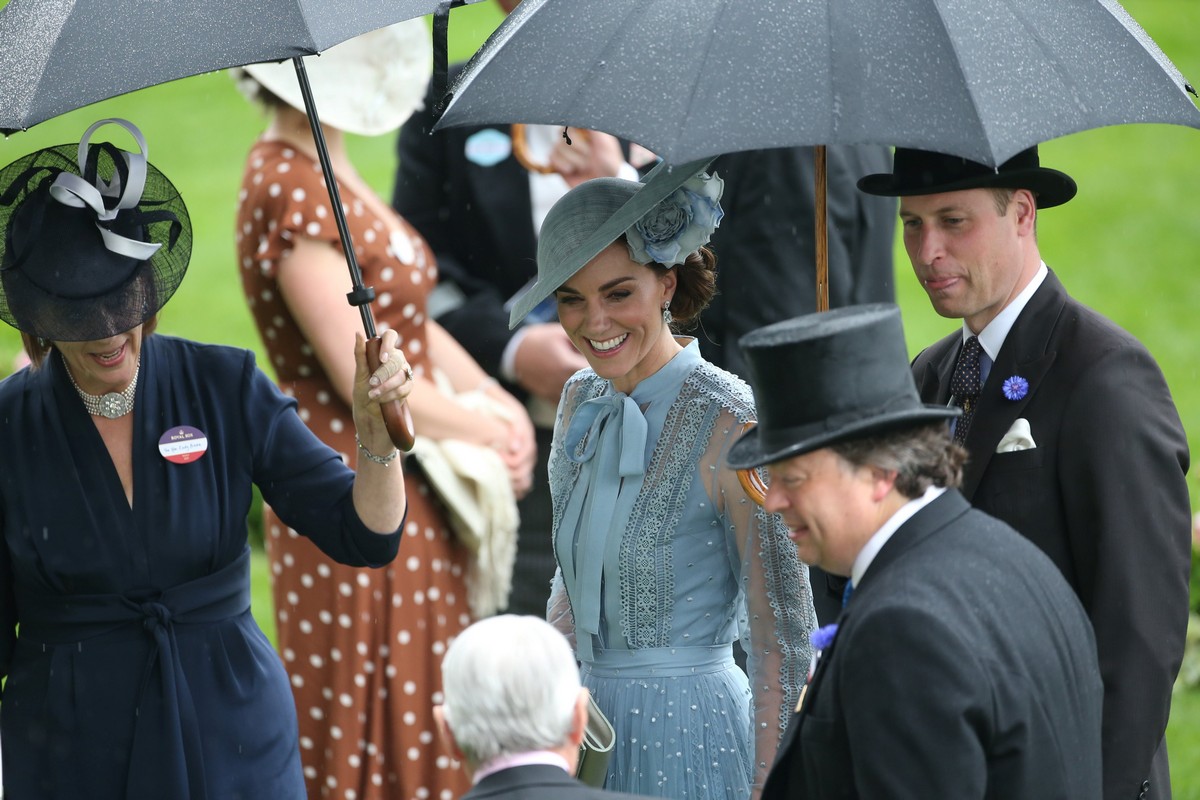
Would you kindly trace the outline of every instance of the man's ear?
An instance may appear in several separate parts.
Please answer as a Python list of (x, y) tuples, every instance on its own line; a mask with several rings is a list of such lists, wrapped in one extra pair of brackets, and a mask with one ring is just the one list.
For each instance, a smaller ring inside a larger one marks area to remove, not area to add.
[(586, 687), (582, 687), (576, 699), (572, 715), (572, 723), (568, 738), (559, 752), (567, 760), (569, 773), (574, 774), (578, 766), (579, 750), (586, 731), (588, 716), (588, 709), (590, 693)]
[(590, 694), (586, 687), (582, 687), (575, 703), (572, 720), (572, 725), (569, 742), (576, 750), (581, 744), (586, 732)]
[(1037, 209), (1035, 197), (1029, 189), (1016, 189), (1011, 202), (1018, 230), (1021, 234), (1032, 235), (1035, 231)]
[(898, 470), (886, 470), (873, 466), (868, 467), (870, 472), (872, 483), (872, 499), (876, 502), (880, 502), (891, 492), (895, 485), (898, 474)]
[(451, 728), (444, 715), (444, 706), (439, 704), (432, 707), (438, 734), (440, 738), (454, 757), (469, 770), (467, 759), (459, 747), (455, 739)]

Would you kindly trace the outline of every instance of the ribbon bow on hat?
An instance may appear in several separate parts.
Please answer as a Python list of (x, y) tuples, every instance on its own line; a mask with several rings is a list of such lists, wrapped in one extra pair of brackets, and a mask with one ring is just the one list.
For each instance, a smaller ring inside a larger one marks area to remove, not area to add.
[[(612, 530), (612, 522), (626, 519), (639, 492), (644, 477), (647, 423), (637, 403), (623, 392), (587, 400), (579, 406), (569, 424), (564, 441), (565, 456), (574, 463), (586, 465), (584, 473), (572, 494), (560, 524), (561, 530), (576, 535), (573, 552), (564, 566), (565, 571), (575, 576), (577, 588), (571, 599), (577, 634), (577, 653), (585, 662), (593, 659), (592, 637), (599, 634), (602, 579), (606, 547), (610, 540), (620, 543), (620, 534)], [(620, 589), (611, 587), (609, 591), (619, 598)]]
[[(122, 210), (136, 208), (142, 196), (147, 172), (147, 144), (140, 130), (125, 120), (114, 118), (99, 120), (88, 128), (81, 139), (78, 151), (78, 163), (81, 174), (88, 178), (62, 171), (55, 179), (49, 190), (52, 197), (64, 205), (79, 208), (90, 208), (97, 216), (97, 225), (107, 250), (140, 261), (148, 260), (161, 247), (161, 243), (140, 241), (117, 234), (101, 223), (112, 222)], [(89, 165), (89, 145), (92, 134), (100, 127), (109, 123), (119, 124), (133, 136), (139, 147), (140, 153), (120, 152), (122, 159), (116, 160), (117, 168), (109, 182), (97, 175), (94, 159)], [(116, 203), (109, 207), (108, 199), (115, 199)]]

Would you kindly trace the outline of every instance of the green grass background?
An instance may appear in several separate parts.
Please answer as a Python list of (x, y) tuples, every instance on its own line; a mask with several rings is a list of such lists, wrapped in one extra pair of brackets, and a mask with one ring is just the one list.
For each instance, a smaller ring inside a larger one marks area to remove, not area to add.
[[(1042, 145), (1042, 163), (1067, 171), (1079, 182), (1080, 193), (1071, 204), (1045, 212), (1039, 228), (1042, 254), (1075, 296), (1108, 316), (1142, 340), (1158, 358), (1179, 408), (1194, 454), (1200, 447), (1200, 407), (1196, 347), (1200, 306), (1197, 247), (1200, 237), (1200, 130), (1157, 125), (1115, 127), (1077, 134)], [(175, 182), (188, 202), (194, 225), (195, 245), (188, 278), (162, 315), (160, 329), (175, 335), (262, 349), (242, 297), (234, 259), (233, 220), (244, 155), (265, 122), (259, 112), (244, 101), (224, 74), (215, 73), (177, 81), (93, 105), (50, 120), (0, 142), (0, 165), (46, 145), (75, 142), (91, 122), (108, 115), (129, 118), (146, 134), (151, 161)], [(1125, 0), (1124, 5), (1193, 83), (1200, 86), (1200, 3), (1195, 0)], [(1200, 800), (1200, 692), (1178, 693), (1168, 731), (1177, 799)], [(909, 348), (914, 352), (957, 326), (934, 315), (897, 242), (896, 282)], [(490, 2), (454, 10), (451, 20), (451, 58), (467, 58), (499, 21), (499, 13)], [(361, 172), (384, 197), (389, 197), (395, 161), (393, 137), (353, 138), (349, 146)], [(269, 634), (273, 634), (266, 565), (259, 553), (254, 566), (256, 615)], [(0, 375), (5, 373), (20, 349), (16, 331), (0, 325)], [(1189, 479), (1195, 508), (1200, 487), (1194, 474)]]

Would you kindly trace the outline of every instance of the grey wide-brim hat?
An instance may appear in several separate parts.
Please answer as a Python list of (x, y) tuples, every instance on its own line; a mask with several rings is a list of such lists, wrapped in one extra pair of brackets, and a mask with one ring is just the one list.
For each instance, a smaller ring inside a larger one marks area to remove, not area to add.
[(759, 423), (731, 447), (727, 462), (734, 469), (754, 468), (804, 454), (836, 443), (897, 429), (948, 420), (961, 414), (959, 407), (922, 404), (909, 364), (899, 307), (891, 304), (869, 304), (804, 315), (752, 331), (739, 339), (748, 367)]
[(537, 254), (538, 270), (536, 282), (516, 299), (510, 311), (509, 327), (514, 328), (538, 305), (611, 244), (616, 241), (648, 211), (698, 173), (703, 172), (714, 158), (706, 158), (674, 166), (661, 162), (639, 182), (613, 178), (598, 178), (584, 182), (560, 198), (549, 211), (540, 230)]

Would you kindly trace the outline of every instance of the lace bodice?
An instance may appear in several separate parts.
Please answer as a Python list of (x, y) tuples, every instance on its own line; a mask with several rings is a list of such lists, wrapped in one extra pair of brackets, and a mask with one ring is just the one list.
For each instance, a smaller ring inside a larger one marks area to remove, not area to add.
[(741, 635), (754, 699), (755, 766), (765, 773), (806, 674), (811, 655), (808, 635), (816, 622), (806, 572), (780, 518), (747, 499), (734, 472), (724, 464), (727, 450), (755, 420), (752, 396), (746, 383), (702, 360), (695, 341), (626, 396), (587, 368), (571, 378), (563, 392), (549, 464), (554, 507), (555, 548), (560, 567), (550, 605), (550, 619), (575, 640), (580, 660), (587, 662), (600, 650), (685, 647), (728, 644)]

